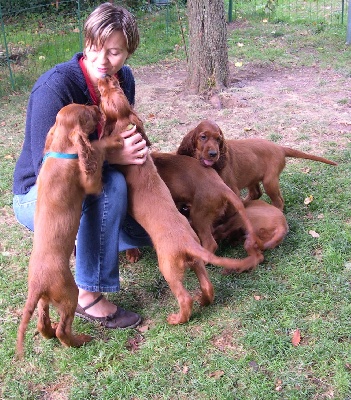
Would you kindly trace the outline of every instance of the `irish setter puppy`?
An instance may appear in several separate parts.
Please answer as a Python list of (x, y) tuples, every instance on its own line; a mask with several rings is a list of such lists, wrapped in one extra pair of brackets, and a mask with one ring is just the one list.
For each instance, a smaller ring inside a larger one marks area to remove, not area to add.
[[(277, 208), (262, 200), (250, 200), (245, 205), (246, 215), (250, 220), (258, 237), (262, 240), (264, 249), (273, 249), (282, 243), (288, 232), (289, 228), (284, 214)], [(224, 239), (237, 240), (245, 237), (245, 227), (240, 214), (236, 213), (225, 223), (215, 226), (213, 234), (217, 241), (220, 241)]]
[[(129, 201), (129, 212), (134, 218), (148, 233), (152, 241), (157, 254), (159, 268), (179, 304), (179, 312), (168, 316), (168, 324), (178, 324), (187, 322), (191, 315), (193, 302), (193, 298), (183, 285), (185, 271), (189, 266), (195, 273), (199, 281), (201, 292), (199, 299), (201, 305), (208, 305), (214, 300), (213, 286), (209, 279), (204, 262), (222, 266), (233, 271), (240, 270), (242, 264), (242, 260), (218, 257), (201, 246), (198, 238), (185, 217), (179, 213), (166, 185), (159, 175), (150, 155), (148, 155), (145, 163), (141, 165), (117, 166), (125, 175), (128, 187)], [(118, 80), (113, 77), (106, 76), (98, 81), (98, 87), (101, 94), (101, 109), (107, 121), (115, 120), (117, 129), (125, 130), (133, 118), (134, 114), (119, 85)], [(256, 238), (252, 231), (248, 233), (253, 243)], [(138, 127), (138, 132), (144, 132), (138, 121), (134, 122)], [(121, 109), (122, 103), (125, 108)], [(129, 113), (130, 117), (125, 118)]]
[(206, 167), (211, 167), (215, 169), (225, 182), (238, 196), (241, 189), (248, 188), (248, 194), (244, 201), (258, 199), (262, 194), (260, 186), (261, 181), (265, 191), (270, 198), (273, 205), (283, 211), (284, 202), (279, 183), (279, 177), (286, 164), (286, 157), (302, 158), (321, 162), (332, 165), (338, 164), (328, 159), (276, 144), (267, 140), (261, 139), (226, 140), (221, 130), (217, 124), (209, 120), (204, 120), (185, 135), (177, 151), (178, 154), (187, 155), (196, 158)]
[[(191, 225), (197, 234), (201, 242), (202, 246), (214, 253), (218, 246), (212, 234), (213, 227), (216, 222), (222, 218), (226, 220), (232, 215), (240, 215), (240, 220), (246, 233), (254, 225), (252, 220), (249, 220), (247, 213), (240, 198), (224, 183), (215, 170), (203, 168), (193, 157), (167, 153), (153, 152), (151, 156), (157, 168), (158, 172), (170, 191), (173, 199), (180, 209), (185, 204), (189, 211), (189, 218)], [(249, 255), (247, 259), (247, 268), (245, 265), (244, 270), (248, 270), (251, 262), (251, 268), (255, 268), (259, 262), (263, 261), (263, 256), (249, 241), (245, 247)]]
[[(55, 124), (50, 130), (47, 136), (44, 153), (46, 154), (37, 180), (38, 192), (34, 222), (34, 241), (29, 263), (28, 288), (28, 295), (18, 331), (16, 352), (18, 358), (23, 357), (25, 331), (37, 305), (38, 308), (37, 330), (46, 338), (57, 337), (64, 346), (80, 346), (92, 339), (89, 335), (73, 335), (71, 330), (78, 299), (78, 290), (69, 266), (69, 260), (73, 250), (80, 221), (83, 197), (88, 194), (98, 194), (102, 188), (102, 165), (106, 149), (123, 146), (120, 138), (114, 135), (91, 143), (87, 137), (95, 130), (100, 117), (100, 112), (97, 106), (88, 106), (76, 104), (71, 104), (62, 108), (57, 115)], [(59, 324), (51, 324), (49, 313), (50, 302), (56, 307), (60, 316)]]

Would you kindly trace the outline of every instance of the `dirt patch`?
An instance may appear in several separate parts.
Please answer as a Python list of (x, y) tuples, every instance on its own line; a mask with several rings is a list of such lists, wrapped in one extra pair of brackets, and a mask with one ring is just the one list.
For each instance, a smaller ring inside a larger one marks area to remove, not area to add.
[(292, 69), (276, 68), (271, 65), (248, 65), (240, 69), (231, 64), (231, 85), (218, 96), (223, 107), (218, 108), (216, 102), (212, 102), (207, 98), (188, 93), (186, 86), (186, 64), (178, 62), (134, 69), (137, 90), (136, 109), (145, 121), (148, 134), (154, 144), (154, 148), (164, 151), (172, 151), (176, 149), (184, 135), (204, 118), (213, 119), (221, 128), (227, 138), (237, 138), (260, 137), (275, 141), (279, 143), (319, 154), (328, 153), (331, 149), (338, 150), (345, 148), (351, 137), (351, 100), (350, 79), (332, 70), (319, 70), (318, 68), (304, 67)]

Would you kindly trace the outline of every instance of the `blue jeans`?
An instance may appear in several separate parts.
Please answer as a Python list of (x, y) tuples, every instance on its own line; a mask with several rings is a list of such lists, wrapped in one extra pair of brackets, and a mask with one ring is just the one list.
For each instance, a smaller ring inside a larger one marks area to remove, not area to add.
[[(106, 166), (103, 173), (103, 192), (99, 195), (90, 195), (86, 197), (83, 203), (80, 225), (77, 236), (75, 279), (78, 287), (93, 292), (115, 292), (120, 289), (119, 276), (119, 252), (131, 248), (147, 246), (152, 246), (151, 240), (145, 231), (132, 217), (127, 214), (127, 186), (123, 174), (113, 168)], [(14, 195), (13, 206), (16, 218), (23, 225), (33, 231), (34, 227), (34, 216), (37, 193), (37, 188), (36, 184), (26, 195)]]

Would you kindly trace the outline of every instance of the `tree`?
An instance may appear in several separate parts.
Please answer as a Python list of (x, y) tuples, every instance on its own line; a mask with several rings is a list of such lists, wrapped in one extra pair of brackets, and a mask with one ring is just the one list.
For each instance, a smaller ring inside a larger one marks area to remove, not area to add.
[(188, 9), (189, 29), (189, 47), (188, 74), (187, 83), (190, 90), (196, 93), (202, 93), (210, 90), (217, 92), (228, 86), (229, 75), (227, 37), (227, 27), (223, 0), (188, 0), (187, 5)]

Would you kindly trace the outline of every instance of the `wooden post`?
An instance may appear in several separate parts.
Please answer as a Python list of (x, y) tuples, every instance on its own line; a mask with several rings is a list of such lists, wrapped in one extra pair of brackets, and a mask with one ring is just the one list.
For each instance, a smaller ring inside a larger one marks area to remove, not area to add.
[(351, 44), (351, 0), (349, 0), (348, 5), (348, 13), (347, 30), (347, 35), (346, 44)]

